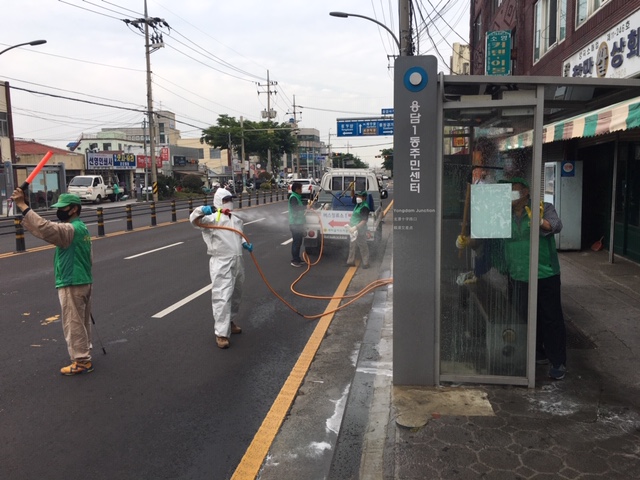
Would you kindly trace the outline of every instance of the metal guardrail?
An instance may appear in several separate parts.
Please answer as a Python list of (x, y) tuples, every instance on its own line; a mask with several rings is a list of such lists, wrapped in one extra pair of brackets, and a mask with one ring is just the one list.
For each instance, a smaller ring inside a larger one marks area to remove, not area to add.
[[(131, 231), (141, 218), (149, 218), (148, 226), (157, 226), (157, 214), (171, 212), (171, 222), (177, 222), (177, 211), (187, 208), (189, 216), (194, 210), (194, 203), (205, 205), (212, 205), (212, 196), (206, 195), (200, 197), (181, 200), (174, 199), (155, 202), (144, 202), (128, 203), (121, 208), (116, 205), (106, 208), (99, 206), (94, 210), (83, 210), (82, 218), (85, 223), (96, 223), (98, 227), (98, 237), (106, 236), (105, 223), (115, 220), (126, 219), (126, 230)], [(275, 189), (273, 190), (258, 190), (238, 195), (236, 200), (238, 209), (242, 209), (244, 204), (248, 207), (252, 207), (252, 198), (256, 205), (265, 204), (287, 199), (287, 189)], [(21, 223), (22, 215), (0, 218), (0, 236), (15, 235), (16, 243), (15, 252), (22, 252), (26, 251), (25, 233)], [(36, 210), (39, 215), (46, 219), (54, 221), (58, 220), (53, 210)]]

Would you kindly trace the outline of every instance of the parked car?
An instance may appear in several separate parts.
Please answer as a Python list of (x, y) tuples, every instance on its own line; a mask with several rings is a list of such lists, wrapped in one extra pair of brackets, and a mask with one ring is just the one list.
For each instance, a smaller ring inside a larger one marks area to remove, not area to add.
[(301, 196), (304, 198), (315, 198), (319, 194), (320, 190), (320, 186), (312, 179), (295, 179), (288, 184), (288, 190), (287, 199), (291, 194), (291, 188), (294, 182), (302, 183), (302, 191)]

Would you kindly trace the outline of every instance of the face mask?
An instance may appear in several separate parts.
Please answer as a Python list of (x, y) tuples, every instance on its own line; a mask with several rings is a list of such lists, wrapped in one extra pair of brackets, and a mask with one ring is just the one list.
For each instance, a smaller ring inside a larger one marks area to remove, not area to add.
[(361, 203), (363, 202), (363, 199), (359, 197), (356, 198), (356, 203), (360, 204)]
[(222, 210), (228, 209), (229, 211), (233, 210), (233, 202), (224, 202), (222, 205)]
[(521, 199), (520, 191), (514, 190), (511, 193), (511, 200), (513, 201), (517, 201)]
[(67, 222), (70, 218), (71, 216), (69, 211), (59, 209), (56, 211), (56, 215), (58, 219), (62, 222)]

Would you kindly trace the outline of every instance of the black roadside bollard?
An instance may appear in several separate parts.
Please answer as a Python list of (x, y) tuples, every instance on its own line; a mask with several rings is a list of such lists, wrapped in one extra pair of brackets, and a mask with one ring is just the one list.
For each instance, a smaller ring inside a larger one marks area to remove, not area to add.
[(193, 206), (193, 200), (190, 198), (189, 197), (188, 204), (189, 216), (190, 216), (194, 209)]
[(256, 190), (256, 206), (260, 204), (259, 197), (259, 192), (260, 191)]
[(242, 204), (243, 196), (241, 192), (238, 197), (238, 208), (240, 209), (242, 208)]
[(263, 190), (263, 204), (266, 204), (266, 190)]
[(26, 250), (24, 233), (24, 229), (21, 222), (23, 218), (21, 214), (14, 217), (14, 224), (16, 232), (16, 252), (23, 252)]
[(156, 210), (156, 206), (155, 202), (151, 202), (150, 206), (151, 214), (151, 226), (155, 226), (157, 225)]
[(271, 189), (270, 192), (270, 203), (273, 203), (273, 189)]
[(171, 208), (172, 222), (176, 222), (177, 221), (176, 208), (176, 204), (175, 200), (172, 200), (171, 203)]
[(248, 207), (251, 207), (251, 194), (249, 191), (248, 196)]
[(129, 203), (125, 208), (126, 208), (127, 226), (127, 231), (132, 231), (133, 229), (132, 216), (132, 207)]
[(98, 235), (99, 236), (101, 237), (105, 236), (104, 219), (104, 214), (103, 207), (98, 207), (97, 210)]

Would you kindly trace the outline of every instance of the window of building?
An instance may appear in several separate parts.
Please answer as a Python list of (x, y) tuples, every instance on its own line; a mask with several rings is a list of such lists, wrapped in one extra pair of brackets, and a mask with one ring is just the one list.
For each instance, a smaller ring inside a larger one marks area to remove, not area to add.
[(220, 159), (221, 157), (221, 151), (218, 149), (214, 148), (210, 148), (209, 151), (209, 158), (212, 159)]
[(576, 10), (576, 27), (578, 27), (585, 22), (605, 4), (609, 1), (607, 0), (578, 0)]
[(9, 135), (8, 120), (7, 112), (0, 112), (0, 137), (8, 137)]
[(204, 150), (203, 148), (199, 148), (198, 151), (198, 159), (204, 159)]
[(544, 54), (558, 43), (562, 42), (566, 36), (566, 6), (567, 0), (539, 0), (535, 5), (534, 62), (539, 60)]
[(101, 150), (106, 151), (110, 151), (111, 149), (111, 143), (103, 143), (103, 149)]

